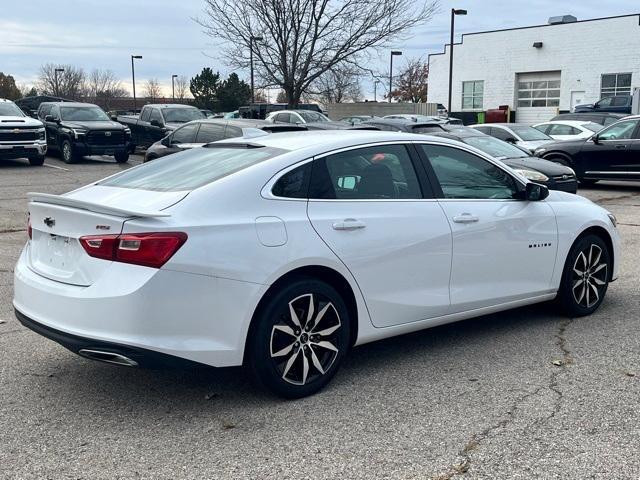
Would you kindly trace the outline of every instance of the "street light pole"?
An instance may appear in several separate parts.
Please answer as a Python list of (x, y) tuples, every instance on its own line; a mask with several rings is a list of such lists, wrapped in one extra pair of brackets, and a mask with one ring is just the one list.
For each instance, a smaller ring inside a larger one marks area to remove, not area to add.
[(58, 74), (59, 72), (63, 72), (66, 70), (62, 68), (55, 68), (54, 72), (55, 82), (55, 94), (57, 98), (59, 95), (59, 91)]
[(450, 115), (452, 111), (452, 94), (453, 72), (453, 54), (454, 32), (454, 20), (456, 15), (467, 15), (467, 10), (461, 9), (453, 9), (452, 7), (451, 12), (450, 42), (449, 74), (448, 102), (447, 106)]
[(134, 113), (135, 115), (137, 109), (136, 100), (135, 79), (134, 59), (142, 59), (142, 56), (138, 55), (131, 55), (132, 78), (133, 95), (134, 105)]
[(178, 75), (174, 74), (173, 74), (171, 78), (172, 84), (172, 98), (174, 102), (175, 100), (175, 92), (174, 79), (178, 77)]
[(264, 37), (260, 36), (250, 36), (249, 42), (250, 44), (250, 73), (251, 103), (255, 103), (254, 77), (253, 56), (253, 47), (254, 41), (262, 41)]
[(392, 85), (393, 63), (393, 57), (402, 55), (402, 51), (391, 51), (390, 54), (390, 63), (389, 84), (389, 95), (388, 100), (391, 104)]

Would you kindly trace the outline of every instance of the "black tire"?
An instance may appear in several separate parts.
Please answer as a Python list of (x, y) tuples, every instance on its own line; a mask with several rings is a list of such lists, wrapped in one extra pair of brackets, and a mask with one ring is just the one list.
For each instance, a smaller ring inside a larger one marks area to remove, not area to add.
[(591, 187), (595, 185), (599, 180), (592, 179), (588, 179), (581, 178), (579, 181), (580, 185), (584, 187)]
[(129, 153), (127, 152), (123, 152), (125, 153), (116, 153), (114, 156), (115, 159), (117, 163), (124, 163), (128, 162), (129, 158)]
[(589, 234), (577, 239), (570, 251), (565, 264), (557, 299), (566, 314), (571, 317), (579, 317), (591, 314), (599, 307), (605, 296), (611, 275), (611, 255), (607, 245), (600, 236)]
[(571, 167), (571, 161), (567, 157), (559, 155), (552, 155), (548, 157), (543, 157), (543, 159), (557, 163), (564, 166)]
[(146, 156), (146, 154), (143, 160), (143, 163), (149, 162), (157, 159), (158, 157), (156, 155), (152, 155)]
[(43, 154), (42, 156), (32, 157), (28, 159), (31, 166), (41, 166), (43, 165), (45, 160), (45, 156)]
[(61, 154), (62, 159), (65, 163), (70, 164), (77, 162), (79, 156), (74, 152), (73, 145), (67, 138), (62, 143), (60, 148)]
[[(256, 313), (247, 344), (247, 363), (255, 379), (261, 386), (282, 397), (291, 399), (305, 397), (322, 389), (335, 375), (350, 344), (350, 317), (344, 301), (335, 289), (327, 283), (309, 277), (297, 277), (269, 295), (269, 299)], [(313, 314), (307, 316), (313, 303)], [(295, 312), (295, 319), (291, 312)]]

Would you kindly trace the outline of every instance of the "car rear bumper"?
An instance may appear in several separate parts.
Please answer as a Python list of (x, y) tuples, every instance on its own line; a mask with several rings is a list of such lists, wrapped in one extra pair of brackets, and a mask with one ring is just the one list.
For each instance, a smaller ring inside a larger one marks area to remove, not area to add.
[(246, 334), (254, 308), (265, 287), (261, 285), (181, 272), (117, 263), (111, 263), (97, 281), (87, 287), (66, 284), (48, 279), (36, 273), (27, 265), (26, 247), (14, 269), (14, 307), (18, 313), (43, 331), (55, 331), (60, 343), (78, 352), (78, 346), (115, 345), (120, 349), (146, 350), (212, 366), (232, 366), (242, 364)]

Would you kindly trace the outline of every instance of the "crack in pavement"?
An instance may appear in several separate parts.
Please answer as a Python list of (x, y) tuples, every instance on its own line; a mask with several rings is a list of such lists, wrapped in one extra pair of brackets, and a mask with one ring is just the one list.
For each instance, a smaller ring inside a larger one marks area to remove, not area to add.
[(538, 387), (533, 391), (520, 396), (514, 401), (506, 412), (506, 416), (496, 423), (489, 426), (480, 432), (473, 434), (457, 455), (463, 460), (449, 468), (447, 472), (439, 475), (433, 476), (431, 480), (450, 480), (457, 476), (464, 476), (470, 468), (472, 463), (472, 453), (481, 446), (482, 442), (491, 437), (494, 432), (505, 429), (513, 420), (515, 414), (526, 400), (537, 395), (544, 390), (549, 390), (554, 393), (555, 399), (551, 413), (545, 417), (537, 420), (526, 427), (527, 430), (547, 423), (559, 412), (562, 404), (563, 394), (559, 386), (560, 377), (567, 371), (567, 366), (573, 363), (572, 352), (567, 348), (566, 331), (574, 319), (570, 318), (561, 321), (555, 334), (556, 344), (562, 356), (561, 360), (554, 360), (553, 364), (557, 367), (551, 374), (548, 384)]

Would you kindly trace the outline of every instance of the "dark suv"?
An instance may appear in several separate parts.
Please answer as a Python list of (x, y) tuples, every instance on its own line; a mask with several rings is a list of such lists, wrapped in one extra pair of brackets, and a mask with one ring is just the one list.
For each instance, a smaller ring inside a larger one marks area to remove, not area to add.
[(39, 105), (38, 116), (45, 125), (48, 148), (60, 152), (63, 160), (67, 163), (74, 163), (86, 155), (104, 155), (113, 156), (118, 163), (127, 162), (129, 157), (129, 145), (131, 133), (129, 129), (117, 122), (111, 121), (105, 112), (96, 105), (86, 103), (64, 102), (46, 102)]
[(593, 112), (609, 112), (630, 114), (632, 106), (632, 95), (616, 95), (603, 98), (593, 104), (589, 104), (577, 105), (574, 109), (574, 113)]

